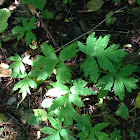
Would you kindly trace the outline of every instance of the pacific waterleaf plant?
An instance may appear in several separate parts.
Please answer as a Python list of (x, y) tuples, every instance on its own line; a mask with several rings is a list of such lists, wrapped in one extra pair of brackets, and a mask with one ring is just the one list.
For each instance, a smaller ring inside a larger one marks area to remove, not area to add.
[(56, 109), (60, 109), (59, 119), (63, 119), (64, 117), (64, 125), (65, 125), (69, 126), (73, 124), (73, 120), (78, 120), (78, 114), (76, 110), (74, 109), (74, 105), (78, 106), (79, 107), (83, 107), (84, 105), (84, 103), (81, 99), (80, 95), (96, 95), (96, 93), (91, 89), (85, 87), (87, 84), (87, 82), (81, 79), (78, 79), (73, 82), (73, 86), (70, 89), (66, 86), (62, 84), (58, 83), (58, 82), (53, 84), (53, 87), (59, 89), (57, 93), (57, 90), (56, 90), (53, 92), (49, 92), (49, 95), (47, 92), (47, 96), (53, 96), (53, 98), (55, 93), (56, 97), (58, 92), (60, 97), (56, 98), (52, 103), (54, 103), (50, 106), (49, 111), (55, 111)]
[(78, 120), (77, 129), (80, 131), (78, 135), (76, 136), (81, 139), (79, 140), (85, 140), (89, 139), (90, 140), (95, 140), (93, 139), (98, 140), (109, 140), (109, 135), (106, 133), (101, 131), (108, 126), (108, 123), (99, 123), (93, 127), (92, 126), (91, 120), (89, 115), (87, 114), (83, 114)]
[[(115, 67), (113, 63), (116, 63), (120, 61), (127, 53), (122, 49), (118, 49), (119, 47), (119, 45), (114, 44), (108, 47), (107, 46), (109, 42), (110, 36), (111, 35), (107, 35), (102, 38), (101, 35), (97, 40), (95, 37), (95, 33), (93, 33), (87, 38), (86, 43), (86, 45), (78, 41), (79, 49), (88, 56), (84, 63), (81, 65), (81, 69), (83, 69), (85, 77), (89, 77), (91, 81), (97, 82), (97, 80), (99, 77), (99, 65), (105, 72), (107, 71), (111, 72), (115, 72)], [(98, 61), (98, 63), (96, 62)], [(97, 61), (96, 60), (97, 58)]]
[(132, 91), (132, 89), (136, 89), (137, 87), (136, 83), (138, 82), (138, 79), (133, 78), (135, 77), (130, 77), (133, 73), (134, 72), (135, 72), (137, 68), (138, 67), (130, 64), (125, 66), (124, 65), (121, 69), (122, 64), (121, 63), (114, 65), (116, 66), (115, 68), (115, 72), (111, 72), (106, 74), (106, 75), (99, 79), (97, 86), (100, 87), (102, 87), (103, 90), (106, 90), (111, 91), (112, 87), (113, 87), (115, 95), (118, 96), (123, 102), (125, 95), (125, 87), (126, 89), (130, 94)]
[(58, 82), (63, 83), (65, 82), (70, 83), (71, 81), (71, 71), (66, 65), (64, 62), (69, 59), (73, 58), (79, 50), (77, 49), (78, 47), (77, 42), (75, 42), (65, 48), (61, 51), (59, 57), (61, 59), (58, 59), (55, 53), (55, 52), (54, 48), (46, 43), (42, 44), (41, 49), (42, 53), (46, 56), (41, 55), (39, 56), (38, 57), (33, 63), (34, 68), (33, 71), (30, 72), (30, 76), (34, 76), (38, 77), (37, 80), (45, 80), (52, 75), (53, 72), (56, 66), (56, 78)]
[(12, 29), (12, 33), (15, 34), (19, 34), (17, 37), (18, 40), (22, 39), (24, 36), (25, 34), (26, 44), (27, 45), (29, 45), (30, 44), (32, 40), (36, 40), (36, 38), (32, 31), (32, 29), (36, 29), (37, 27), (33, 24), (35, 24), (36, 18), (34, 17), (32, 17), (29, 22), (29, 24), (26, 18), (22, 18), (22, 21), (23, 27), (20, 26), (16, 26)]
[(54, 129), (49, 127), (45, 127), (41, 129), (40, 129), (43, 133), (51, 135), (43, 139), (44, 140), (62, 140), (62, 138), (66, 140), (71, 140), (70, 136), (68, 135), (72, 132), (68, 129), (66, 129), (62, 128), (62, 121), (54, 119), (55, 118), (50, 118), (49, 120), (51, 124), (54, 128)]

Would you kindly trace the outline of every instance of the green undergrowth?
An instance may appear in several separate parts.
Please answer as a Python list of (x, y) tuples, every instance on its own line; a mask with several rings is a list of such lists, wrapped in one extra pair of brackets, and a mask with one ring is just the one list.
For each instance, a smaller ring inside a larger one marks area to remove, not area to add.
[[(18, 93), (22, 93), (22, 102), (29, 92), (30, 95), (32, 89), (37, 88), (37, 81), (45, 81), (52, 76), (54, 69), (56, 69), (56, 82), (51, 83), (52, 88), (45, 94), (54, 100), (49, 99), (45, 99), (42, 104), (42, 107), (47, 109), (45, 116), (46, 116), (46, 121), (49, 120), (53, 128), (49, 127), (45, 127), (41, 129), (42, 132), (51, 136), (45, 138), (46, 140), (51, 139), (72, 139), (72, 131), (70, 131), (70, 127), (75, 123), (77, 124), (77, 129), (80, 133), (76, 136), (82, 140), (91, 139), (97, 139), (101, 140), (106, 139), (113, 139), (114, 138), (121, 139), (121, 134), (120, 130), (116, 129), (110, 134), (101, 131), (109, 125), (109, 123), (98, 123), (97, 125), (93, 126), (91, 122), (90, 115), (86, 114), (79, 115), (75, 107), (84, 108), (84, 101), (81, 100), (83, 96), (88, 96), (92, 95), (97, 96), (99, 100), (110, 95), (107, 94), (112, 90), (114, 90), (114, 96), (118, 97), (121, 102), (121, 106), (116, 111), (116, 115), (120, 116), (126, 120), (129, 116), (129, 112), (127, 107), (124, 102), (125, 94), (131, 93), (133, 89), (137, 89), (137, 85), (138, 79), (133, 76), (133, 73), (137, 71), (138, 66), (129, 64), (127, 65), (123, 65), (123, 59), (127, 54), (124, 49), (119, 49), (119, 45), (115, 44), (109, 45), (110, 35), (107, 35), (103, 37), (96, 38), (94, 33), (93, 33), (87, 37), (86, 45), (79, 41), (71, 44), (62, 49), (62, 50), (57, 57), (54, 47), (44, 42), (41, 46), (41, 50), (43, 55), (39, 55), (32, 61), (29, 56), (22, 58), (17, 54), (9, 58), (10, 60), (15, 61), (9, 68), (13, 70), (12, 76), (15, 78), (20, 78), (20, 81), (14, 86), (13, 90), (20, 89)], [(80, 66), (81, 72), (82, 70), (84, 74), (84, 78), (73, 79), (73, 75), (74, 71), (73, 71), (66, 65), (66, 61), (75, 57), (78, 53), (82, 53), (87, 56), (84, 62)], [(39, 124), (39, 121), (43, 121), (40, 116), (44, 117), (44, 113), (41, 112), (31, 118), (30, 123), (32, 125)], [(93, 84), (100, 89), (100, 95), (87, 86), (88, 83)], [(32, 65), (33, 69), (32, 71), (27, 72), (24, 64)], [(34, 78), (38, 79), (35, 82)]]
[[(34, 114), (29, 121), (29, 125), (39, 125), (42, 121), (46, 122), (46, 126), (40, 129), (41, 132), (46, 134), (46, 138), (43, 140), (73, 140), (77, 139), (84, 140), (122, 140), (122, 131), (114, 125), (113, 129), (110, 132), (111, 121), (102, 122), (101, 120), (96, 123), (92, 121), (93, 117), (87, 113), (79, 112), (78, 111), (84, 109), (86, 97), (90, 98), (93, 97), (97, 100), (98, 106), (102, 108), (102, 101), (107, 98), (113, 101), (112, 96), (117, 99), (120, 105), (116, 110), (113, 115), (119, 116), (126, 121), (129, 117), (129, 109), (125, 103), (126, 95), (132, 94), (132, 91), (138, 89), (138, 76), (133, 74), (139, 70), (138, 63), (125, 65), (123, 61), (127, 54), (126, 50), (121, 48), (119, 44), (110, 44), (110, 35), (95, 37), (95, 31), (87, 37), (86, 42), (76, 41), (68, 45), (64, 48), (62, 48), (60, 52), (56, 54), (56, 48), (44, 42), (40, 47), (41, 51), (32, 61), (29, 55), (22, 57), (20, 55), (16, 54), (8, 59), (14, 61), (9, 67), (12, 71), (11, 77), (18, 79), (18, 80), (13, 89), (15, 91), (19, 91), (22, 95), (21, 100), (18, 104), (18, 106), (23, 102), (28, 95), (33, 93), (35, 89), (36, 89), (49, 79), (54, 79), (51, 77), (56, 77), (50, 85), (46, 94), (48, 98), (44, 99), (41, 105), (43, 109), (33, 109)], [(31, 19), (22, 18), (22, 23), (20, 26), (16, 26), (11, 30), (14, 35), (17, 35), (17, 40), (20, 40), (25, 37), (26, 43), (27, 46), (37, 39), (33, 31), (38, 28), (34, 24), (38, 19), (34, 15)], [(55, 15), (45, 7), (46, 3), (45, 0), (22, 0), (22, 4), (31, 4), (42, 13), (44, 19), (52, 19)], [(75, 71), (69, 68), (66, 63), (68, 61), (80, 55), (86, 56), (80, 64), (80, 68), (78, 69), (79, 75), (77, 76)], [(4, 11), (5, 12), (3, 17), (0, 21), (2, 23), (3, 29), (1, 29), (0, 33), (6, 30), (8, 25), (7, 21), (11, 14), (8, 10), (2, 9), (0, 12), (0, 18)], [(133, 132), (134, 126), (129, 134), (132, 139), (138, 136)], [(106, 113), (101, 115), (104, 116), (104, 120), (109, 120), (110, 114)], [(114, 24), (110, 21), (106, 21), (107, 26)], [(105, 16), (109, 19), (113, 15), (112, 13)], [(65, 4), (73, 1), (71, 0), (64, 0)], [(97, 93), (92, 89), (93, 85), (98, 91)], [(140, 108), (138, 103), (136, 108)], [(109, 96), (111, 92), (113, 95)], [(75, 133), (72, 128), (77, 132)], [(56, 72), (54, 75), (54, 69)], [(47, 125), (49, 121), (50, 125)], [(113, 116), (113, 118), (117, 121)]]

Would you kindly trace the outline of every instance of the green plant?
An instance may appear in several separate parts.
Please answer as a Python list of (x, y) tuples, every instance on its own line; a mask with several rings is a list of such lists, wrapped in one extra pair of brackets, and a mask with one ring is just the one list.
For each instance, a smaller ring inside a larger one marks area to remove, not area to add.
[[(91, 139), (97, 139), (101, 140), (108, 139), (121, 139), (120, 130), (115, 129), (110, 135), (105, 132), (101, 132), (110, 124), (106, 123), (99, 123), (92, 127), (91, 119), (88, 114), (83, 114), (80, 118), (76, 108), (84, 107), (84, 102), (81, 97), (92, 95), (98, 95), (91, 89), (86, 85), (90, 82), (96, 85), (96, 87), (100, 87), (100, 97), (107, 96), (108, 91), (114, 90), (115, 96), (117, 96), (123, 101), (125, 97), (125, 88), (130, 94), (132, 91), (132, 89), (136, 89), (138, 80), (131, 75), (137, 70), (137, 66), (129, 64), (125, 66), (122, 62), (123, 57), (127, 54), (123, 49), (118, 49), (120, 46), (115, 44), (108, 46), (110, 35), (107, 35), (102, 38), (101, 36), (97, 39), (94, 32), (86, 39), (86, 45), (80, 42), (75, 42), (63, 48), (59, 55), (59, 59), (56, 55), (55, 50), (52, 46), (45, 43), (41, 45), (41, 50), (43, 54), (38, 56), (33, 62), (30, 61), (31, 66), (35, 68), (27, 74), (25, 71), (25, 67), (23, 64), (25, 61), (19, 55), (9, 58), (13, 61), (18, 61), (10, 66), (13, 70), (13, 78), (24, 78), (15, 85), (14, 90), (21, 88), (20, 93), (21, 91), (23, 95), (22, 100), (26, 97), (27, 93), (30, 93), (30, 88), (37, 88), (37, 83), (31, 79), (36, 78), (38, 80), (42, 80), (44, 81), (52, 75), (55, 68), (56, 68), (56, 78), (57, 82), (50, 84), (54, 88), (49, 89), (46, 95), (56, 99), (50, 100), (44, 99), (42, 106), (48, 108), (47, 112), (42, 110), (34, 110), (34, 114), (28, 123), (32, 125), (39, 124), (39, 121), (45, 121), (49, 120), (53, 128), (47, 127), (42, 128), (41, 131), (46, 134), (49, 134), (50, 136), (44, 139), (70, 139), (70, 126), (72, 126), (74, 121), (77, 123), (77, 129), (80, 133), (76, 136), (82, 140)], [(82, 78), (74, 79), (72, 77), (73, 72), (65, 63), (66, 61), (76, 56), (79, 51), (87, 55), (86, 59), (80, 66), (84, 73), (85, 80), (81, 79)], [(129, 115), (128, 109), (124, 103), (120, 103), (122, 104), (116, 112), (117, 115), (123, 118), (127, 118)], [(29, 56), (24, 59), (29, 61)]]
[(31, 32), (32, 29), (36, 29), (36, 26), (34, 24), (36, 20), (35, 16), (34, 18), (33, 16), (30, 20), (30, 22), (28, 23), (26, 18), (22, 18), (22, 21), (23, 27), (19, 26), (15, 26), (12, 30), (12, 33), (15, 34), (19, 34), (17, 37), (18, 40), (22, 39), (24, 36), (25, 34), (26, 44), (27, 45), (31, 44), (31, 41), (36, 39), (35, 35)]

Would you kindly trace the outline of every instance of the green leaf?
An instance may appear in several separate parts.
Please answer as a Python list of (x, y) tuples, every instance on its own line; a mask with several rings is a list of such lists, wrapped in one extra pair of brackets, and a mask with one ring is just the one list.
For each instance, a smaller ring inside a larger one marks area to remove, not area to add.
[[(53, 111), (58, 108), (62, 108), (60, 111), (59, 117), (60, 119), (64, 118), (64, 124), (66, 124), (68, 126), (73, 124), (73, 119), (76, 120), (78, 119), (78, 115), (76, 111), (73, 107), (72, 103), (75, 103), (75, 100), (74, 100), (72, 95), (68, 94), (65, 95), (55, 99), (53, 102), (53, 103), (49, 109), (49, 111), (50, 111), (54, 110)], [(78, 97), (77, 102), (79, 102), (79, 106), (82, 106), (83, 105), (82, 102), (79, 101), (79, 99)]]
[(48, 117), (47, 112), (45, 110), (41, 109), (33, 109), (34, 115), (37, 116), (40, 121), (47, 121)]
[(78, 44), (80, 50), (84, 53), (89, 56), (93, 56), (94, 50), (95, 52), (95, 47), (93, 47), (97, 45), (96, 44), (95, 32), (90, 35), (88, 37), (86, 42), (87, 46), (83, 45), (84, 44), (79, 41)]
[(70, 136), (69, 135), (70, 131), (67, 130), (69, 129), (61, 129), (62, 126), (61, 125), (62, 122), (58, 120), (56, 122), (56, 120), (52, 118), (48, 121), (50, 121), (53, 127), (57, 129), (58, 130), (51, 129), (53, 128), (45, 127), (41, 129), (40, 129), (43, 133), (52, 135), (50, 136), (49, 136), (42, 140), (61, 140), (60, 136), (63, 136), (61, 137), (68, 139), (66, 140), (70, 140)]
[(88, 57), (85, 61), (81, 66), (81, 69), (83, 69), (85, 77), (89, 77), (87, 76), (89, 75), (91, 81), (97, 82), (97, 80), (99, 77), (99, 73), (98, 66), (96, 60), (92, 57)]
[(29, 120), (29, 124), (32, 125), (39, 125), (39, 120), (37, 116), (33, 115)]
[(45, 127), (41, 129), (40, 129), (43, 133), (48, 134), (52, 134), (56, 133), (56, 130), (53, 129), (49, 127)]
[(121, 66), (117, 65), (119, 66), (116, 65), (117, 68), (116, 69), (114, 73), (109, 73), (101, 78), (100, 78), (98, 83), (97, 86), (98, 87), (102, 87), (104, 91), (105, 90), (111, 91), (112, 86), (113, 88), (113, 82), (114, 84), (114, 91), (116, 96), (120, 96), (119, 97), (123, 102), (125, 95), (125, 87), (126, 89), (130, 94), (132, 91), (132, 89), (137, 89), (137, 85), (136, 84), (138, 81), (138, 79), (136, 79), (133, 77), (127, 77), (130, 76), (135, 70), (136, 72), (136, 67), (131, 65), (128, 65), (123, 67), (119, 70), (117, 69)]
[(23, 38), (26, 33), (26, 37), (25, 35), (26, 42), (26, 45), (29, 45), (33, 39), (34, 40), (35, 40), (35, 36), (31, 31), (32, 29), (36, 29), (36, 28), (35, 24), (34, 26), (36, 19), (35, 17), (32, 17), (29, 22), (30, 23), (28, 23), (26, 18), (22, 18), (22, 21), (23, 27), (19, 26), (15, 26), (12, 30), (12, 33), (15, 34), (19, 34), (17, 38), (19, 40)]
[(86, 95), (97, 95), (97, 93), (95, 93), (92, 89), (88, 88), (85, 88), (85, 87), (87, 84), (87, 82), (81, 79), (78, 79), (74, 81), (74, 86), (72, 86), (70, 90), (72, 94)]
[(81, 139), (79, 140), (87, 140), (88, 137), (91, 129), (92, 127), (90, 116), (87, 114), (83, 114), (78, 120), (79, 123), (77, 125), (77, 129), (82, 131), (76, 136), (79, 138)]
[(125, 91), (123, 81), (120, 77), (119, 79), (116, 79), (114, 85), (114, 91), (116, 96), (120, 96), (119, 97), (123, 102), (125, 95)]
[(137, 4), (140, 5), (140, 0), (137, 0)]
[(76, 56), (76, 54), (80, 51), (76, 48), (78, 48), (78, 43), (76, 42), (73, 43), (63, 49), (60, 53), (60, 59), (63, 61), (65, 61), (72, 58)]
[(128, 109), (124, 103), (122, 102), (120, 107), (119, 108), (117, 112), (116, 110), (116, 115), (120, 116), (125, 119), (129, 117), (129, 113)]
[(51, 117), (50, 119), (49, 117), (49, 121), (54, 128), (58, 130), (60, 130), (62, 125), (62, 121), (58, 120), (55, 119)]
[(60, 134), (64, 139), (68, 140), (72, 140), (71, 139), (69, 135), (69, 131), (66, 129), (62, 129), (60, 130)]
[(59, 117), (60, 119), (64, 118), (64, 125), (71, 126), (73, 125), (73, 120), (77, 121), (78, 117), (78, 115), (71, 102), (70, 103), (68, 97), (66, 103), (66, 104), (64, 108), (61, 109), (63, 110), (61, 110), (59, 115), (60, 115)]
[(98, 73), (98, 66), (96, 60), (94, 59), (95, 57), (98, 61), (99, 66), (105, 71), (114, 72), (115, 72), (115, 68), (114, 63), (119, 62), (121, 61), (123, 57), (127, 54), (123, 49), (118, 49), (119, 45), (115, 45), (115, 44), (108, 47), (107, 46), (109, 42), (110, 36), (111, 35), (107, 35), (102, 38), (101, 35), (97, 40), (95, 37), (95, 33), (93, 33), (87, 38), (86, 45), (84, 45), (80, 42), (78, 42), (79, 48), (82, 52), (89, 56), (81, 66), (81, 67), (84, 71), (84, 74), (86, 78), (89, 74), (90, 76), (90, 80), (94, 81), (96, 82), (99, 76)]
[(70, 83), (71, 81), (71, 79), (72, 75), (71, 77), (71, 72), (64, 62), (60, 62), (57, 67), (56, 70), (56, 76), (57, 82), (64, 83), (65, 82)]
[(42, 13), (43, 18), (50, 19), (54, 18), (54, 13), (50, 11), (47, 9), (45, 9)]
[(99, 79), (99, 80), (96, 86), (99, 87), (105, 87), (102, 89), (106, 90), (111, 91), (112, 86), (113, 86), (114, 81), (113, 76), (112, 74), (108, 74), (106, 75)]
[(36, 38), (35, 35), (30, 31), (28, 30), (26, 33), (25, 40), (26, 38), (26, 45), (29, 45), (33, 39), (35, 42)]
[(110, 135), (110, 140), (121, 140), (122, 136), (121, 138), (121, 131), (115, 128), (114, 130)]
[[(15, 78), (17, 78), (20, 74), (21, 71), (22, 75), (26, 74), (25, 73), (25, 69), (26, 71), (24, 64), (23, 65), (21, 57), (17, 54), (16, 55), (9, 58), (7, 59), (14, 61), (18, 61), (14, 63), (9, 66), (9, 69), (13, 69), (12, 74), (11, 76)], [(29, 59), (28, 58), (28, 60), (29, 60)]]
[(13, 89), (14, 91), (18, 89), (19, 88), (20, 88), (22, 89), (18, 92), (21, 93), (22, 93), (22, 100), (24, 100), (27, 95), (28, 92), (30, 95), (30, 91), (29, 87), (33, 88), (37, 88), (37, 84), (31, 79), (28, 77), (24, 78), (26, 79), (21, 80), (15, 85)]
[(48, 91), (46, 94), (46, 96), (55, 97), (59, 97), (63, 95), (64, 95), (69, 92), (69, 91), (68, 87), (62, 84), (57, 82), (58, 83), (51, 83), (51, 85), (55, 88), (53, 88), (49, 90)]
[(56, 56), (55, 51), (53, 47), (48, 45), (49, 44), (44, 43), (43, 45), (42, 43), (41, 50), (45, 56), (40, 56), (35, 60), (33, 62), (34, 69), (29, 74), (29, 76), (34, 77), (38, 77), (37, 80), (45, 80), (52, 75), (53, 72), (57, 63), (59, 62), (58, 58)]
[(77, 106), (82, 107), (84, 106), (83, 100), (82, 102), (81, 99), (77, 94), (72, 94), (68, 97), (70, 98), (70, 102), (71, 102)]
[(95, 11), (93, 12), (100, 10), (100, 9), (104, 3), (104, 1), (102, 0), (97, 0), (99, 1), (93, 0), (92, 0), (88, 1), (88, 3), (86, 5), (87, 9), (90, 10)]
[(6, 8), (2, 8), (4, 9), (0, 9), (0, 33), (4, 32), (7, 28), (8, 24), (7, 22), (9, 17), (11, 16), (11, 12)]
[(107, 124), (109, 123), (99, 123), (93, 127), (90, 132), (90, 140), (94, 139), (103, 140), (109, 140), (108, 135), (108, 134), (104, 132), (100, 132), (109, 125)]

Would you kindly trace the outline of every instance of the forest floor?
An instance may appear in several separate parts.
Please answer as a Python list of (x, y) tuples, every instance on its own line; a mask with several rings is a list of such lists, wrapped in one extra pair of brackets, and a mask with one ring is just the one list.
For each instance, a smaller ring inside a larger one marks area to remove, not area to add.
[[(34, 45), (39, 46), (45, 42), (54, 46), (56, 50), (60, 51), (66, 44), (75, 39), (85, 42), (87, 37), (90, 33), (95, 32), (97, 37), (100, 36), (104, 36), (108, 34), (112, 34), (111, 35), (110, 43), (120, 44), (120, 48), (124, 48), (129, 54), (124, 60), (127, 65), (127, 63), (132, 64), (136, 62), (136, 61), (140, 62), (138, 53), (140, 53), (140, 7), (136, 4), (129, 4), (128, 1), (123, 1), (119, 3), (115, 3), (110, 0), (106, 0), (103, 5), (99, 10), (95, 12), (91, 12), (85, 9), (85, 3), (88, 1), (81, 2), (81, 0), (72, 0), (74, 1), (70, 4), (65, 5), (60, 2), (57, 3), (53, 1), (48, 4), (47, 7), (48, 9), (57, 11), (54, 18), (50, 20), (38, 21), (36, 23), (38, 27), (37, 29), (33, 31), (36, 36), (37, 40)], [(20, 104), (19, 108), (17, 108), (17, 104), (21, 99), (21, 95), (17, 91), (13, 91), (13, 87), (19, 81), (9, 77), (0, 77), (0, 113), (2, 113), (12, 120), (4, 123), (0, 123), (0, 139), (9, 140), (19, 139), (24, 140), (30, 140), (37, 139), (39, 133), (39, 129), (45, 126), (47, 124), (44, 122), (37, 126), (32, 126), (28, 124), (28, 119), (32, 113), (32, 109), (41, 108), (41, 104), (45, 96), (47, 90), (46, 87), (50, 84), (47, 80), (41, 85), (40, 85), (38, 89), (32, 90), (32, 94), (27, 96), (25, 100)], [(136, 115), (134, 112), (130, 112), (130, 115), (128, 119), (123, 119), (117, 116), (112, 116), (112, 112), (116, 111), (119, 105), (119, 101), (112, 96), (112, 99), (105, 99), (102, 109), (97, 106), (97, 98), (91, 96), (89, 100), (85, 102), (85, 107), (78, 111), (80, 115), (84, 112), (89, 113), (92, 118), (93, 123), (97, 123), (105, 120), (111, 122), (112, 125), (105, 131), (111, 131), (115, 127), (121, 129), (122, 135), (123, 140), (129, 140), (132, 129), (134, 129), (135, 134), (138, 134), (137, 140), (140, 140), (140, 109), (136, 109)], [(27, 9), (23, 7), (19, 7), (14, 10), (11, 17), (9, 18), (8, 23), (9, 24), (8, 28), (4, 33), (0, 34), (0, 38), (2, 41), (2, 46), (0, 49), (0, 59), (1, 63), (4, 63), (9, 65), (13, 62), (7, 59), (12, 56), (16, 53), (20, 55), (20, 56), (28, 54), (32, 56), (33, 58), (37, 55), (41, 53), (39, 47), (34, 50), (30, 47), (25, 45), (27, 44), (24, 39), (17, 41), (17, 39), (12, 36), (12, 38), (6, 41), (2, 38), (8, 38), (11, 36), (10, 31), (17, 23), (18, 19), (21, 20), (21, 10), (23, 13), (22, 17), (30, 17), (31, 13)], [(135, 90), (131, 93), (126, 93), (125, 101), (124, 102), (129, 109), (129, 110), (133, 109), (135, 104), (135, 100), (138, 94), (139, 90)], [(80, 63), (80, 59), (85, 57), (78, 53), (78, 57), (76, 59), (76, 63), (74, 59), (68, 61), (69, 65), (74, 65)], [(111, 11), (116, 12), (112, 17), (110, 25), (107, 25), (106, 20), (106, 15)], [(9, 1), (0, 7), (5, 8), (10, 6), (13, 2)], [(110, 112), (107, 117), (103, 116), (101, 112), (106, 112)], [(10, 106), (8, 100), (15, 100), (15, 102)], [(131, 47), (123, 47), (127, 44), (131, 44)], [(42, 133), (40, 139), (44, 138), (46, 136)], [(55, 77), (49, 80), (55, 81)], [(47, 30), (43, 27), (47, 27)], [(48, 30), (51, 35), (48, 34)], [(54, 40), (51, 40), (53, 36)], [(75, 136), (77, 133), (75, 130)], [(78, 74), (78, 70), (76, 67), (77, 72)]]

